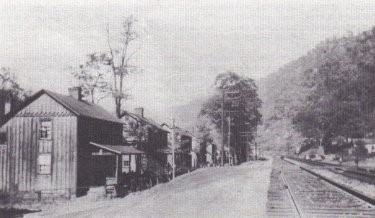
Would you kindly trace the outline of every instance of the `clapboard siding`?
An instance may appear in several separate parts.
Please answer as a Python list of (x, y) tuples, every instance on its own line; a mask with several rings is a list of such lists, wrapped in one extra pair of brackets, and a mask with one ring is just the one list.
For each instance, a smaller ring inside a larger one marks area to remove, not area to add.
[(38, 182), (37, 167), (37, 159), (39, 147), (43, 147), (46, 142), (38, 140), (38, 129), (40, 117), (13, 117), (0, 131), (8, 131), (8, 143), (7, 148), (1, 148), (0, 153), (1, 158), (0, 160), (1, 178), (0, 188), (2, 192), (33, 191), (41, 190), (49, 192), (55, 191), (60, 193), (63, 192), (69, 193), (69, 188), (74, 193), (76, 185), (76, 170), (75, 163), (77, 159), (77, 151), (76, 147), (77, 137), (76, 131), (77, 123), (77, 117), (53, 117), (52, 120), (53, 125), (52, 136), (52, 173), (50, 177), (50, 185), (43, 187), (38, 187), (36, 183)]
[[(97, 108), (88, 114), (81, 115), (76, 111), (85, 111), (81, 108), (95, 107), (90, 104), (82, 104), (82, 102), (75, 102), (69, 97), (63, 97), (57, 94), (52, 95), (47, 93), (39, 92), (35, 98), (25, 104), (22, 109), (17, 112), (7, 119), (6, 123), (0, 127), (0, 132), (7, 132), (7, 141), (6, 145), (0, 147), (0, 194), (8, 194), (11, 198), (21, 196), (28, 192), (33, 193), (38, 192), (45, 196), (49, 194), (58, 195), (76, 195), (78, 190), (87, 189), (91, 186), (97, 184), (93, 179), (93, 173), (97, 170), (96, 165), (101, 164), (92, 160), (92, 152), (98, 152), (99, 149), (92, 146), (89, 142), (94, 142), (106, 144), (113, 144), (117, 145), (122, 143), (122, 123), (116, 122), (116, 118), (110, 120), (111, 115), (105, 114), (102, 109)], [(38, 174), (38, 157), (40, 152), (45, 153), (47, 152), (51, 154), (51, 174), (41, 175)], [(47, 119), (52, 121), (52, 134), (50, 139), (40, 139), (39, 129), (42, 121)], [(97, 113), (97, 118), (92, 113)]]
[[(7, 145), (0, 147), (0, 193), (6, 193), (11, 195), (15, 195), (20, 192), (31, 192), (42, 191), (43, 193), (72, 194), (74, 195), (76, 190), (77, 170), (77, 117), (61, 105), (48, 96), (43, 95), (19, 112), (0, 128), (0, 132), (7, 132)], [(39, 150), (45, 149), (47, 143), (51, 143), (51, 153), (52, 160), (51, 167), (51, 175), (45, 176), (38, 175), (37, 170), (37, 162)], [(52, 139), (48, 141), (39, 139), (39, 126), (41, 118), (49, 118), (52, 122)]]
[(17, 113), (17, 116), (70, 116), (73, 114), (63, 106), (47, 95), (43, 95), (29, 105), (21, 110), (21, 111)]

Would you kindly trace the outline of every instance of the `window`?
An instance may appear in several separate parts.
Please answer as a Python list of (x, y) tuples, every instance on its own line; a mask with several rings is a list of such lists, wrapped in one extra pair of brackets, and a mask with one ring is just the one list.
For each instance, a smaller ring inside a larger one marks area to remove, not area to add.
[(131, 172), (130, 171), (130, 156), (128, 155), (122, 155), (122, 160), (123, 158), (122, 164), (123, 162), (122, 168), (122, 172), (125, 173)]
[(39, 154), (38, 159), (38, 174), (41, 175), (50, 175), (51, 173), (51, 153), (46, 153), (42, 154)]
[(129, 167), (130, 163), (130, 161), (123, 161), (123, 166), (125, 167)]
[(49, 140), (53, 139), (52, 138), (52, 121), (49, 119), (44, 119), (46, 120), (41, 120), (40, 125), (39, 133), (40, 135), (40, 139)]
[(6, 145), (7, 143), (7, 133), (5, 132), (0, 132), (0, 145)]

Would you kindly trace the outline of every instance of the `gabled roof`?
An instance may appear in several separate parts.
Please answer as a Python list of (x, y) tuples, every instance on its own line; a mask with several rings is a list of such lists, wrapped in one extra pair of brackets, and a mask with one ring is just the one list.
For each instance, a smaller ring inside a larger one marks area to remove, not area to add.
[(124, 110), (126, 116), (127, 115), (128, 115), (134, 119), (138, 120), (138, 121), (146, 123), (162, 131), (169, 133), (170, 132), (162, 128), (162, 126), (156, 122), (151, 119), (138, 115), (138, 114), (125, 111)]
[(193, 133), (191, 133), (187, 130), (181, 128), (177, 126), (175, 127), (176, 133), (177, 131), (180, 135), (187, 136), (192, 138), (195, 137), (191, 134)]
[(96, 147), (112, 152), (118, 154), (144, 154), (144, 152), (137, 149), (131, 146), (117, 145), (104, 145), (92, 142), (90, 142), (90, 144)]
[(77, 116), (79, 116), (91, 118), (101, 120), (118, 123), (124, 123), (115, 116), (111, 114), (99, 105), (80, 100), (78, 100), (73, 97), (56, 93), (46, 90), (41, 90), (35, 94), (27, 100), (15, 111), (7, 115), (1, 124), (3, 124), (13, 117), (20, 111), (36, 100), (41, 96), (45, 94), (49, 96), (68, 110)]
[[(195, 136), (187, 130), (181, 128), (177, 126), (174, 127), (176, 133), (177, 133), (182, 136), (187, 136), (191, 138), (194, 138)], [(171, 129), (167, 124), (163, 123), (161, 126), (166, 128), (170, 130), (171, 131), (172, 131), (172, 127)]]

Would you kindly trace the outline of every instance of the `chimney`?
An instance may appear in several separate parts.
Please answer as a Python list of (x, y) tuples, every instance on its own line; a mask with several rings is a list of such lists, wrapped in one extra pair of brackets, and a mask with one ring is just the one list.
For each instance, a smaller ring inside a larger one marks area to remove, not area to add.
[(136, 114), (142, 117), (144, 117), (144, 108), (142, 107), (138, 107), (140, 108), (136, 108), (134, 109), (135, 113)]
[(11, 100), (12, 100), (10, 96), (9, 95), (6, 99), (4, 109), (4, 113), (5, 115), (9, 113), (11, 110), (12, 104)]
[(81, 101), (83, 96), (82, 95), (82, 87), (73, 87), (68, 89), (69, 93), (70, 96), (80, 101)]

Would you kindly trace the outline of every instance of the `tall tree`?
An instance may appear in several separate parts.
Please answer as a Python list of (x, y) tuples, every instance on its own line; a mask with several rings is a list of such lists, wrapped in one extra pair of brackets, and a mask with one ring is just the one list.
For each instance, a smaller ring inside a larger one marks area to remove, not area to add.
[(135, 25), (136, 21), (133, 16), (129, 16), (122, 24), (123, 30), (119, 39), (120, 43), (117, 48), (113, 47), (111, 41), (109, 27), (107, 30), (107, 40), (109, 51), (109, 53), (106, 53), (107, 61), (106, 63), (109, 65), (112, 73), (113, 80), (112, 87), (113, 91), (112, 92), (115, 102), (116, 115), (120, 118), (125, 115), (122, 110), (123, 102), (128, 96), (126, 92), (125, 84), (125, 78), (129, 73), (134, 72), (137, 68), (130, 63), (130, 62), (137, 51), (137, 49), (131, 51), (131, 47), (135, 41), (139, 36), (136, 30)]
[[(128, 98), (126, 83), (126, 79), (128, 75), (139, 70), (136, 66), (132, 64), (132, 61), (139, 48), (136, 43), (139, 35), (136, 29), (136, 21), (133, 16), (129, 16), (124, 20), (120, 34), (116, 34), (118, 37), (113, 37), (108, 26), (107, 31), (107, 41), (108, 51), (99, 53), (89, 54), (89, 61), (81, 67), (79, 71), (72, 74), (80, 80), (82, 86), (86, 91), (86, 95), (91, 97), (91, 101), (95, 101), (95, 95), (99, 93), (104, 97), (109, 90), (113, 97), (115, 106), (116, 115), (120, 118), (124, 116), (123, 106), (124, 100)], [(117, 40), (112, 39), (117, 38)]]
[[(206, 116), (215, 126), (218, 132), (222, 133), (224, 136), (224, 143), (227, 144), (228, 123), (229, 119), (231, 119), (231, 136), (230, 145), (233, 149), (236, 157), (241, 162), (246, 160), (247, 151), (246, 148), (255, 137), (257, 127), (261, 122), (261, 115), (259, 111), (261, 105), (261, 101), (258, 96), (257, 87), (252, 79), (240, 76), (237, 73), (230, 72), (217, 75), (215, 83), (217, 94), (211, 97), (203, 106), (200, 113), (200, 116)], [(224, 106), (224, 118), (222, 115), (222, 110)], [(224, 129), (224, 134), (223, 134), (222, 129)]]

